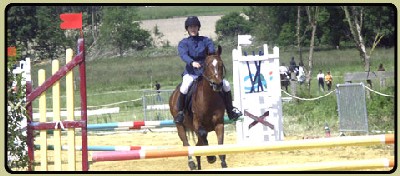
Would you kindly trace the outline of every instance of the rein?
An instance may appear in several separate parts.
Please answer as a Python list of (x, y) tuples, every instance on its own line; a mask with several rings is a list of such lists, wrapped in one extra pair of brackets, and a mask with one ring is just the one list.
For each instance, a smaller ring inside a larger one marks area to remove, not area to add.
[[(215, 73), (209, 76), (205, 75), (206, 70), (209, 68), (210, 62), (206, 65), (205, 69), (202, 74), (203, 78), (204, 78), (209, 82), (210, 86), (214, 86), (216, 84), (212, 82), (211, 82), (210, 78), (208, 78), (216, 75), (219, 73)], [(224, 79), (226, 74), (226, 69), (224, 64), (223, 63), (222, 61), (223, 70), (222, 79)]]

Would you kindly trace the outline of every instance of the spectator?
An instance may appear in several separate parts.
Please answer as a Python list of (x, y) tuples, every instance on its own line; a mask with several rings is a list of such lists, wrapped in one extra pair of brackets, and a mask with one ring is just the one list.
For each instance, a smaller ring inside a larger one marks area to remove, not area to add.
[(279, 71), (281, 76), (281, 80), (285, 79), (289, 79), (288, 70), (286, 66), (285, 67), (285, 63), (282, 63), (280, 67), (279, 66)]
[(290, 72), (290, 78), (293, 82), (294, 80), (295, 82), (296, 76), (298, 76), (299, 72), (299, 69), (297, 65), (296, 67), (296, 63), (293, 56), (292, 59), (291, 59), (289, 68)]
[(304, 83), (305, 81), (305, 74), (303, 66), (299, 66), (299, 72), (298, 70), (299, 73), (297, 77), (297, 79), (300, 84), (300, 85)]
[(155, 86), (155, 87), (157, 91), (157, 93), (160, 93), (160, 91), (159, 91), (161, 87), (161, 85), (157, 82), (159, 81), (154, 82), (156, 83)]
[(157, 101), (162, 101), (162, 99), (160, 95), (160, 90), (161, 86), (158, 82), (157, 80), (155, 86), (155, 87), (157, 91)]
[(292, 73), (293, 72), (295, 71), (296, 63), (294, 59), (294, 57), (292, 57), (290, 63), (289, 69)]
[(385, 68), (384, 68), (382, 63), (381, 63), (378, 68), (378, 71), (385, 71)]
[(319, 91), (321, 91), (321, 86), (323, 91), (324, 91), (324, 73), (323, 75), (322, 70), (319, 70), (319, 74), (317, 76), (318, 83)]
[(325, 81), (329, 92), (331, 89), (332, 84), (332, 80), (333, 80), (331, 75), (329, 70), (328, 72), (327, 70), (327, 75), (325, 77)]
[[(383, 87), (385, 86), (385, 78), (380, 77), (380, 86)], [(378, 71), (385, 71), (385, 68), (384, 68), (382, 63), (381, 63), (378, 68)]]

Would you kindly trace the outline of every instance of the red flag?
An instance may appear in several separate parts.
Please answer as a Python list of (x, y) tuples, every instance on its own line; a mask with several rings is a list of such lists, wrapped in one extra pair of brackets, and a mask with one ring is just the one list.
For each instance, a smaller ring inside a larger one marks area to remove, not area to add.
[(82, 13), (66, 13), (64, 14), (60, 14), (60, 18), (63, 22), (60, 24), (60, 28), (63, 29), (82, 29)]
[(7, 54), (7, 56), (16, 56), (16, 47), (14, 46), (10, 46), (12, 47), (8, 47)]

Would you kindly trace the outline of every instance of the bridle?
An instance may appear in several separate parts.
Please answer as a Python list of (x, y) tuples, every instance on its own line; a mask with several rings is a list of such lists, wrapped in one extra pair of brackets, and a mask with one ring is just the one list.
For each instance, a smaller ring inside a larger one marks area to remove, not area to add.
[[(209, 62), (205, 64), (207, 64), (202, 74), (203, 78), (205, 78), (209, 83), (212, 88), (216, 91), (220, 91), (222, 88), (223, 83), (221, 80), (221, 83), (220, 84), (216, 84), (211, 78), (215, 76), (218, 76), (218, 70), (213, 73), (213, 74), (207, 76), (207, 75), (204, 74), (207, 72), (211, 65), (212, 61)], [(223, 80), (226, 74), (226, 69), (224, 64), (223, 63), (221, 58), (218, 58), (217, 60), (222, 62), (222, 70), (223, 70), (221, 79), (222, 81)], [(213, 56), (207, 56), (210, 57), (219, 57), (215, 55), (211, 55)], [(217, 68), (218, 69), (218, 65), (216, 65)]]

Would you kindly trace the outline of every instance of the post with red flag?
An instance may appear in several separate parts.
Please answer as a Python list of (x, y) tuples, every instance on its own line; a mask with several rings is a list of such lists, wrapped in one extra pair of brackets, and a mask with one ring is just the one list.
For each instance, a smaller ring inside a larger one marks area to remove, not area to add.
[(81, 95), (81, 121), (83, 121), (85, 125), (81, 127), (82, 129), (82, 135), (81, 133), (82, 139), (82, 170), (87, 172), (89, 168), (88, 163), (87, 137), (87, 104), (86, 81), (86, 77), (85, 58), (85, 54), (83, 34), (82, 27), (82, 12), (80, 13), (70, 13), (60, 14), (60, 18), (63, 22), (60, 24), (60, 28), (63, 29), (80, 29), (81, 38), (79, 39), (78, 40), (78, 53), (76, 57), (81, 57), (83, 58), (81, 62), (79, 64), (80, 79)]
[(68, 13), (60, 14), (60, 18), (63, 22), (60, 24), (60, 28), (63, 29), (80, 29), (81, 35), (82, 39), (83, 38), (82, 25), (82, 12), (80, 13)]

